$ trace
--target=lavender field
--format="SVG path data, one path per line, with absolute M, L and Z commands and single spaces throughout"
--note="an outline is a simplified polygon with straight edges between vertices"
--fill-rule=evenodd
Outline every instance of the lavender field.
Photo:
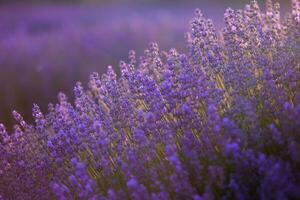
M 0 121 L 12 124 L 11 111 L 15 109 L 21 112 L 27 119 L 31 120 L 32 103 L 38 103 L 45 110 L 49 102 L 56 101 L 56 97 L 59 91 L 63 91 L 72 97 L 73 86 L 78 80 L 87 83 L 88 75 L 95 71 L 103 73 L 109 64 L 117 68 L 119 60 L 126 58 L 130 49 L 135 49 L 141 54 L 150 41 L 158 40 L 167 50 L 173 45 L 179 48 L 184 46 L 183 36 L 188 27 L 186 22 L 192 15 L 192 8 L 182 9 L 175 17 L 176 7 L 169 12 L 163 9 L 159 11 L 155 8 L 147 9 L 143 7 L 107 6 L 99 7 L 72 5 L 58 5 L 10 6 L 0 7 L 0 86 Z M 173 19 L 177 23 L 172 23 Z
M 270 1 L 192 1 L 115 1 L 111 3 L 90 1 L 64 2 L 50 2 L 10 3 L 0 0 L 0 200 L 54 199 L 67 200 L 77 199 L 90 200 L 199 200 L 230 199 L 247 200 L 258 199 L 267 200 L 272 199 L 279 200 L 300 199 L 300 0 L 275 2 Z
M 185 3 L 180 1 L 173 2 L 150 3 L 126 2 L 120 3 L 116 1 L 112 4 L 58 4 L 54 3 L 36 4 L 0 4 L 0 122 L 4 123 L 11 127 L 14 121 L 11 115 L 11 110 L 18 110 L 28 121 L 32 122 L 31 112 L 33 103 L 38 103 L 45 112 L 49 102 L 55 102 L 59 91 L 64 91 L 72 100 L 73 96 L 73 86 L 78 80 L 86 84 L 89 74 L 95 71 L 103 74 L 108 65 L 112 65 L 118 72 L 118 65 L 120 60 L 126 59 L 129 50 L 135 50 L 140 57 L 149 43 L 154 41 L 158 43 L 163 50 L 167 51 L 171 48 L 175 48 L 181 51 L 186 49 L 186 41 L 183 36 L 189 29 L 188 21 L 192 18 L 195 7 L 201 7 L 206 16 L 213 19 L 217 28 L 221 28 L 223 24 L 223 13 L 230 2 L 214 0 L 208 2 L 203 0 L 195 1 L 191 0 Z M 243 8 L 242 0 L 230 4 L 234 8 Z M 283 1 L 281 10 L 288 10 L 288 3 Z

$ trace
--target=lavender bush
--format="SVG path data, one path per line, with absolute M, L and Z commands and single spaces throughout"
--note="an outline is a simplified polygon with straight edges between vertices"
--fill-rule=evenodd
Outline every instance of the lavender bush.
M 281 22 L 279 12 L 279 4 L 266 0 L 266 13 L 261 12 L 255 0 L 241 10 L 227 9 L 224 18 L 226 24 L 221 33 L 216 31 L 211 20 L 204 18 L 200 10 L 196 10 L 195 15 L 191 22 L 190 32 L 186 35 L 189 53 L 182 54 L 173 49 L 168 52 L 161 51 L 156 43 L 152 43 L 138 62 L 133 51 L 129 53 L 128 62 L 120 61 L 121 76 L 118 78 L 112 67 L 108 67 L 107 73 L 100 76 L 96 73 L 91 74 L 87 90 L 78 82 L 74 89 L 75 101 L 72 105 L 63 92 L 58 95 L 59 104 L 49 104 L 49 112 L 44 116 L 37 105 L 33 106 L 34 125 L 27 124 L 19 113 L 13 111 L 17 123 L 12 134 L 7 133 L 4 126 L 0 124 L 0 191 L 1 199 L 113 199 L 191 199 L 195 200 L 208 199 L 300 199 L 300 193 L 300 14 L 300 0 L 292 0 L 292 12 Z
M 98 5 L 94 7 L 87 5 L 31 5 L 27 6 L 15 5 L 0 6 L 0 122 L 7 124 L 9 128 L 13 126 L 14 121 L 10 114 L 13 109 L 17 109 L 27 121 L 32 122 L 31 109 L 33 102 L 37 103 L 44 113 L 47 109 L 47 103 L 55 101 L 58 92 L 62 91 L 72 97 L 72 88 L 77 80 L 87 84 L 87 77 L 94 71 L 104 73 L 107 65 L 118 66 L 118 60 L 126 57 L 129 49 L 135 49 L 140 53 L 150 41 L 157 40 L 162 48 L 168 49 L 172 47 L 185 48 L 185 43 L 181 36 L 188 26 L 186 22 L 192 15 L 193 6 L 182 7 L 178 8 L 165 6 L 149 8 L 142 6 L 129 4 L 124 6 Z

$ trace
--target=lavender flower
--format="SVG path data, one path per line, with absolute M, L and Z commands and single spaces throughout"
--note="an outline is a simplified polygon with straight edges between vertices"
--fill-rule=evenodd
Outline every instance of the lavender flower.
M 220 34 L 216 30 L 211 20 L 205 19 L 200 10 L 196 10 L 195 17 L 191 23 L 191 31 L 188 35 L 188 54 L 180 54 L 173 48 L 168 52 L 161 51 L 156 43 L 151 43 L 149 48 L 138 62 L 132 50 L 129 55 L 129 62 L 120 62 L 121 75 L 119 78 L 110 66 L 101 77 L 96 72 L 91 75 L 87 91 L 80 82 L 74 87 L 75 101 L 72 105 L 63 93 L 59 93 L 57 105 L 49 104 L 49 112 L 44 115 L 36 104 L 32 109 L 36 124 L 32 125 L 25 122 L 21 115 L 14 111 L 13 115 L 17 122 L 12 133 L 7 133 L 4 126 L 0 123 L 0 199 L 115 199 L 196 199 L 300 199 L 300 156 L 300 53 L 299 49 L 300 19 L 300 1 L 292 0 L 292 12 L 281 22 L 279 15 L 279 5 L 268 0 L 266 13 L 261 12 L 257 3 L 253 1 L 242 10 L 235 11 L 229 8 L 224 15 L 226 25 Z

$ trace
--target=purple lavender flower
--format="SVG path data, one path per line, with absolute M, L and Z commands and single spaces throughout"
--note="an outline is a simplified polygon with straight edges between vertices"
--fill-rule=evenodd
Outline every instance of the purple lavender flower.
M 33 108 L 35 125 L 28 124 L 19 113 L 14 111 L 13 115 L 17 122 L 12 133 L 7 132 L 4 125 L 0 124 L 0 199 L 110 199 L 116 200 L 127 199 L 198 199 L 299 199 L 300 177 L 300 97 L 299 64 L 300 1 L 292 0 L 292 13 L 282 21 L 279 16 L 279 5 L 267 0 L 265 13 L 260 10 L 257 2 L 253 1 L 242 10 L 227 9 L 224 17 L 225 27 L 219 34 L 209 19 L 205 19 L 200 10 L 196 10 L 195 16 L 191 23 L 191 32 L 188 36 L 188 53 L 183 55 L 172 49 L 168 52 L 161 51 L 156 43 L 152 43 L 138 62 L 134 51 L 129 52 L 129 62 L 120 61 L 121 77 L 117 76 L 112 67 L 108 67 L 107 72 L 101 76 L 96 73 L 91 74 L 87 90 L 78 82 L 74 88 L 75 104 L 69 103 L 66 94 L 59 93 L 57 105 L 49 104 L 49 112 L 44 115 L 36 104 Z

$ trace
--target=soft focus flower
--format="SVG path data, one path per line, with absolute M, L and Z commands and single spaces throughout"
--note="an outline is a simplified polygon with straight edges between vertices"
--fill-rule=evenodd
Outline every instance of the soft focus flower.
M 198 8 L 191 24 L 191 32 L 187 34 L 188 54 L 179 54 L 174 48 L 167 52 L 162 52 L 156 43 L 151 43 L 149 48 L 138 62 L 132 50 L 129 55 L 129 62 L 120 62 L 121 74 L 119 78 L 111 67 L 100 77 L 96 72 L 90 76 L 89 89 L 85 90 L 81 83 L 77 83 L 74 89 L 75 101 L 72 105 L 63 93 L 58 94 L 58 101 L 57 105 L 49 104 L 48 114 L 42 114 L 38 106 L 34 104 L 33 113 L 36 124 L 32 125 L 26 123 L 21 115 L 14 110 L 13 115 L 17 122 L 12 133 L 7 132 L 4 125 L 0 124 L 0 199 L 111 199 L 115 200 L 132 199 L 198 199 L 300 199 L 300 158 L 300 103 L 299 99 L 300 85 L 300 1 L 292 0 L 292 12 L 281 22 L 279 15 L 279 5 L 267 0 L 267 12 L 261 12 L 256 1 L 253 1 L 242 10 L 227 9 L 224 17 L 226 25 L 219 35 L 211 20 L 206 19 Z

